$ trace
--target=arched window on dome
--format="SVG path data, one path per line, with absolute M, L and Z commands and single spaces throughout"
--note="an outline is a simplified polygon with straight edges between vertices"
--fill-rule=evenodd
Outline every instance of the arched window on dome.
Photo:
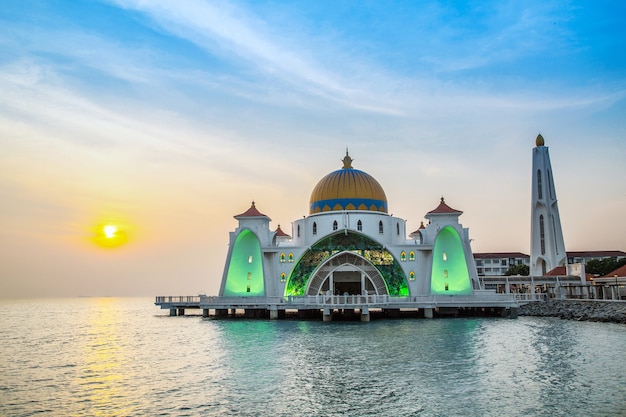
M 399 223 L 396 224 L 397 228 L 396 226 L 397 230 L 397 235 L 400 235 L 400 228 Z
M 315 221 L 313 224 L 313 235 L 316 235 L 317 233 L 317 225 Z
M 281 253 L 280 256 L 280 262 L 283 263 L 285 262 L 286 256 L 285 258 L 285 253 Z
M 415 253 L 414 251 L 410 251 L 409 256 L 409 260 L 411 261 L 415 261 Z
M 409 280 L 414 281 L 415 279 L 415 272 L 411 270 L 409 274 Z
M 283 271 L 283 273 L 281 273 L 280 277 L 280 281 L 282 282 L 286 282 L 286 275 Z
M 357 229 L 358 231 L 362 231 L 362 221 L 360 220 L 358 220 L 357 225 Z
M 402 251 L 400 255 L 400 260 L 404 262 L 405 260 L 406 262 L 406 252 L 404 251 Z
M 289 253 L 288 258 L 288 262 L 293 263 L 294 261 L 294 257 L 293 253 Z
M 379 234 L 383 234 L 384 233 L 384 229 L 382 221 L 379 221 Z
M 333 224 L 333 231 L 337 230 L 338 226 L 338 225 L 337 221 L 334 221 Z

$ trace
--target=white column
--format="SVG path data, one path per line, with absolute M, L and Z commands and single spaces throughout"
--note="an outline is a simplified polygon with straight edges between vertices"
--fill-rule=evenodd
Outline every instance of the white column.
M 362 271 L 361 273 L 361 292 L 363 295 L 366 288 L 365 283 L 365 275 Z

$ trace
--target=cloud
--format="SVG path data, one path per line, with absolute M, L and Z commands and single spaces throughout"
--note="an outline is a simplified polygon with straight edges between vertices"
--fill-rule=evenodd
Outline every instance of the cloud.
M 215 54 L 228 61 L 240 62 L 245 68 L 240 71 L 257 71 L 256 77 L 273 79 L 277 88 L 282 84 L 308 95 L 320 97 L 328 101 L 333 101 L 356 109 L 391 114 L 397 113 L 391 101 L 376 99 L 361 85 L 351 82 L 347 74 L 342 74 L 336 70 L 341 64 L 328 67 L 329 62 L 324 61 L 324 56 L 313 52 L 317 50 L 328 50 L 328 45 L 315 45 L 314 41 L 307 45 L 295 42 L 300 34 L 288 34 L 269 28 L 268 24 L 246 10 L 227 3 L 216 4 L 211 2 L 181 1 L 175 4 L 167 1 L 128 1 L 120 0 L 113 3 L 122 7 L 143 13 L 158 24 L 165 31 L 193 43 L 209 53 Z

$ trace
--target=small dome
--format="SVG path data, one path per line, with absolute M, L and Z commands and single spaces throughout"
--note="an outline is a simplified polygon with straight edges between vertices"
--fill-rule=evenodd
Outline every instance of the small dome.
M 536 145 L 537 147 L 544 146 L 545 142 L 543 136 L 540 134 L 539 133 L 536 139 Z
M 330 173 L 321 179 L 312 191 L 310 202 L 310 214 L 329 211 L 358 210 L 378 211 L 387 213 L 387 200 L 383 188 L 371 175 L 351 167 L 352 159 L 346 150 L 346 155 L 343 159 L 343 168 Z

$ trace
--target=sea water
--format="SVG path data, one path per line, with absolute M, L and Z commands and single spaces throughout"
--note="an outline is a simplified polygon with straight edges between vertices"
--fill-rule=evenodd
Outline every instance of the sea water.
M 150 299 L 96 298 L 0 301 L 0 416 L 372 416 L 626 416 L 626 325 L 521 317 L 517 319 L 485 318 L 376 320 L 368 323 L 283 320 L 203 319 L 199 316 L 169 317 L 167 310 L 159 310 Z

